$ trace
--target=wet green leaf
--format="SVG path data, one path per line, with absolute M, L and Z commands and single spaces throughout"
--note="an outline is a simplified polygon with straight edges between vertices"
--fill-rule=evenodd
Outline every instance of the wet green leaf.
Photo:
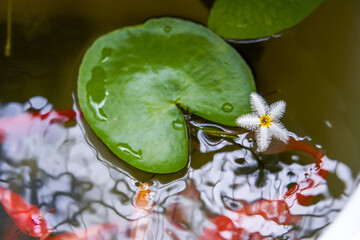
M 86 119 L 97 135 L 116 155 L 139 169 L 156 173 L 168 173 L 178 171 L 186 165 L 188 158 L 188 141 L 186 121 L 177 103 L 191 113 L 221 124 L 234 126 L 236 117 L 250 111 L 249 100 L 249 93 L 255 90 L 253 79 L 250 70 L 239 54 L 219 37 L 203 26 L 187 21 L 171 18 L 151 19 L 142 25 L 120 29 L 98 38 L 88 50 L 81 64 L 78 81 L 78 94 L 80 105 Z
M 323 0 L 241 0 L 216 0 L 209 17 L 208 22 L 209 27 L 218 34 L 224 37 L 234 39 L 252 39 L 270 36 L 280 31 L 291 27 L 298 23 L 314 11 Z

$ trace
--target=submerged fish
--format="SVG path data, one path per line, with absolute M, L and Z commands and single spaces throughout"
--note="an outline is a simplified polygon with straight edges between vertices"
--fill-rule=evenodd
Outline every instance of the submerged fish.
M 44 218 L 42 213 L 38 207 L 27 202 L 19 195 L 7 189 L 0 186 L 0 201 L 4 209 L 13 221 L 16 226 L 24 233 L 30 236 L 34 237 L 38 237 L 42 240 L 47 238 L 51 232 L 51 228 L 48 228 L 46 220 Z
M 130 223 L 130 231 L 129 238 L 136 240 L 143 240 L 150 239 L 150 232 L 152 224 L 152 220 L 150 215 L 153 207 L 153 202 L 149 183 L 141 183 L 139 189 L 135 195 L 134 202 L 135 209 L 131 217 L 136 219 Z
M 82 112 L 77 112 L 73 110 L 59 110 L 55 111 L 51 111 L 47 113 L 43 114 L 37 112 L 25 113 L 19 116 L 5 117 L 0 118 L 0 143 L 4 142 L 8 138 L 14 138 L 19 139 L 28 135 L 35 133 L 39 133 L 43 132 L 47 129 L 49 125 L 56 123 L 63 123 L 74 120 L 79 113 L 82 117 Z
M 121 223 L 122 222 L 113 222 L 111 223 L 106 223 L 93 226 L 75 231 L 74 232 L 64 233 L 49 237 L 48 240 L 87 240 L 110 239 L 117 234 L 119 230 L 118 229 Z
M 184 198 L 181 203 L 174 204 L 168 208 L 168 217 L 173 225 L 180 231 L 189 233 L 197 235 L 200 240 L 218 240 L 259 239 L 268 239 L 270 236 L 265 236 L 261 233 L 262 223 L 274 227 L 279 227 L 280 232 L 281 231 L 291 225 L 299 223 L 303 218 L 292 213 L 296 208 L 309 205 L 314 198 L 314 193 L 319 186 L 326 183 L 325 179 L 330 172 L 333 171 L 333 162 L 327 158 L 324 152 L 315 148 L 303 141 L 291 138 L 287 144 L 281 142 L 272 144 L 266 153 L 272 154 L 281 152 L 297 150 L 310 154 L 315 160 L 315 164 L 308 172 L 304 174 L 304 179 L 296 184 L 283 194 L 274 199 L 270 200 L 263 199 L 250 203 L 242 202 L 243 207 L 232 212 L 231 216 L 220 215 L 208 218 L 199 235 L 194 233 L 187 225 L 190 215 L 189 211 L 194 211 L 194 208 L 184 207 L 182 202 L 187 199 L 195 204 L 199 202 L 200 194 L 191 180 L 186 190 L 178 194 Z M 296 232 L 290 232 L 286 234 L 293 239 L 297 239 Z M 177 239 L 173 230 L 169 234 Z M 188 192 L 192 192 L 189 196 Z
M 304 179 L 292 187 L 282 196 L 275 200 L 260 200 L 246 205 L 242 208 L 236 211 L 237 217 L 231 219 L 226 216 L 220 215 L 210 219 L 210 224 L 203 229 L 203 233 L 199 239 L 206 240 L 245 239 L 264 239 L 267 237 L 241 226 L 247 221 L 248 217 L 255 216 L 260 216 L 266 221 L 272 221 L 279 225 L 289 225 L 297 223 L 301 220 L 300 216 L 293 215 L 289 212 L 297 207 L 309 205 L 315 196 L 310 194 L 306 194 L 307 190 L 312 190 L 320 185 L 325 183 L 325 179 L 330 172 L 327 168 L 331 165 L 324 153 L 303 141 L 291 138 L 287 144 L 280 142 L 273 144 L 265 153 L 276 153 L 294 150 L 298 150 L 309 154 L 315 158 L 315 167 L 310 169 L 310 173 L 306 173 Z M 297 239 L 296 234 L 292 238 Z
M 151 220 L 149 215 L 152 209 L 152 202 L 151 191 L 148 183 L 141 183 L 139 189 L 135 194 L 134 201 L 134 205 L 135 207 L 131 217 L 135 219 L 129 222 L 128 228 L 124 233 L 120 232 L 120 227 L 126 225 L 124 221 L 120 221 L 96 225 L 82 229 L 77 230 L 73 232 L 62 233 L 54 236 L 49 237 L 48 240 L 84 240 L 113 239 L 116 235 L 118 238 L 121 233 L 122 235 L 122 239 L 126 239 L 143 240 L 148 239 L 148 236 L 151 225 Z
M 331 163 L 322 149 L 317 149 L 311 145 L 301 140 L 298 140 L 292 137 L 287 144 L 278 141 L 274 141 L 271 148 L 266 153 L 278 153 L 288 151 L 301 151 L 310 155 L 315 159 L 314 166 L 313 168 L 309 169 L 309 173 L 306 173 L 304 179 L 297 183 L 286 192 L 282 197 L 287 203 L 291 208 L 295 208 L 297 204 L 300 205 L 305 206 L 309 205 L 315 196 L 310 194 L 310 195 L 303 194 L 308 190 L 314 189 L 318 186 L 325 183 L 325 178 L 329 175 L 330 171 Z
M 236 211 L 236 218 L 230 218 L 222 214 L 210 219 L 210 224 L 203 229 L 203 233 L 200 237 L 201 240 L 225 240 L 229 239 L 233 240 L 242 239 L 266 239 L 267 237 L 262 235 L 259 231 L 253 231 L 257 228 L 249 229 L 246 226 L 246 222 L 251 221 L 251 217 L 257 216 L 261 216 L 263 220 L 258 222 L 259 226 L 261 225 L 263 221 L 274 221 L 276 224 L 285 226 L 297 223 L 301 220 L 301 217 L 291 214 L 288 206 L 284 200 L 268 200 L 262 199 L 253 203 L 246 205 L 242 208 Z
M 134 204 L 137 209 L 145 211 L 150 211 L 152 207 L 152 198 L 151 194 L 150 185 L 147 183 L 141 183 L 140 186 L 140 188 L 136 194 Z
M 237 217 L 231 218 L 227 216 L 221 215 L 209 219 L 209 224 L 205 226 L 199 239 L 209 240 L 234 239 L 241 239 L 250 236 L 254 239 L 262 239 L 266 237 L 257 232 L 246 228 L 242 224 L 248 217 L 257 216 L 261 216 L 264 220 L 272 221 L 279 225 L 289 225 L 300 221 L 301 217 L 290 214 L 290 210 L 298 206 L 305 206 L 310 204 L 314 197 L 312 194 L 306 194 L 306 190 L 311 190 L 324 183 L 327 176 L 330 172 L 327 168 L 327 159 L 324 153 L 308 144 L 303 141 L 290 138 L 289 142 L 285 144 L 281 142 L 273 143 L 265 153 L 278 153 L 293 150 L 297 150 L 308 153 L 316 159 L 314 168 L 305 176 L 304 180 L 296 184 L 283 195 L 273 200 L 260 200 L 253 203 L 246 204 L 243 208 L 235 211 Z M 43 239 L 49 236 L 51 230 L 48 228 L 45 220 L 37 207 L 28 203 L 20 196 L 4 188 L 0 187 L 0 200 L 3 205 L 5 210 L 14 221 L 17 227 L 23 232 L 31 236 Z M 29 131 L 44 131 L 50 124 L 57 123 L 63 123 L 75 119 L 77 112 L 71 110 L 53 111 L 43 115 L 36 113 L 29 113 L 16 117 L 0 118 L 0 143 L 6 140 L 7 136 L 16 136 L 21 137 L 29 133 Z M 134 198 L 134 211 L 131 217 L 133 220 L 129 226 L 128 237 L 131 239 L 149 239 L 152 222 L 150 216 L 153 205 L 151 194 L 150 185 L 146 183 L 142 183 Z M 118 233 L 121 222 L 115 222 L 113 223 L 106 223 L 79 230 L 72 233 L 65 233 L 50 237 L 51 240 L 66 239 L 100 239 L 106 236 L 114 236 Z M 188 219 L 176 210 L 176 205 L 170 212 L 173 224 L 175 217 L 180 223 Z M 199 198 L 199 194 L 192 192 L 191 192 L 195 199 Z M 183 194 L 188 195 L 185 190 Z M 172 238 L 177 238 L 174 234 Z

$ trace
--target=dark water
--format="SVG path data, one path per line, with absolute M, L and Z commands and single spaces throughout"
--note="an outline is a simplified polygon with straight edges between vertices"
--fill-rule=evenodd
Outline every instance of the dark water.
M 237 140 L 210 136 L 201 131 L 193 130 L 190 162 L 188 167 L 177 173 L 166 175 L 156 175 L 139 171 L 116 158 L 92 132 L 84 120 L 78 115 L 75 122 L 53 123 L 50 116 L 41 120 L 34 118 L 26 119 L 24 113 L 38 111 L 44 114 L 52 110 L 69 109 L 77 110 L 76 85 L 78 68 L 83 54 L 95 38 L 113 29 L 142 22 L 149 18 L 159 16 L 176 16 L 205 23 L 208 13 L 207 5 L 212 1 L 153 1 L 110 1 L 100 4 L 96 1 L 23 2 L 13 1 L 13 28 L 12 57 L 6 58 L 0 55 L 0 126 L 7 134 L 1 144 L 0 161 L 0 185 L 19 194 L 45 212 L 50 209 L 56 209 L 45 214 L 45 218 L 54 229 L 54 235 L 103 223 L 121 221 L 117 239 L 126 239 L 128 235 L 128 226 L 135 221 L 133 201 L 140 182 L 150 182 L 155 204 L 151 216 L 150 239 L 197 239 L 213 217 L 222 214 L 236 220 L 235 210 L 260 199 L 277 199 L 291 186 L 302 179 L 313 165 L 314 159 L 303 153 L 295 152 L 267 155 L 259 155 L 238 145 L 250 144 L 242 134 Z M 280 225 L 272 221 L 266 221 L 260 216 L 249 216 L 242 227 L 272 239 L 314 239 L 334 219 L 358 181 L 359 169 L 359 128 L 356 120 L 360 118 L 359 112 L 354 109 L 360 101 L 357 91 L 359 83 L 357 79 L 360 75 L 357 65 L 359 58 L 359 18 L 356 13 L 359 3 L 355 1 L 326 0 L 318 10 L 301 24 L 274 37 L 258 42 L 235 42 L 231 43 L 245 58 L 253 70 L 259 92 L 270 102 L 283 99 L 289 104 L 283 122 L 289 130 L 301 136 L 310 136 L 312 145 L 321 145 L 326 151 L 331 172 L 322 185 L 309 194 L 316 196 L 309 206 L 293 209 L 291 214 L 304 217 L 296 224 Z M 13 222 L 0 207 L 0 240 L 10 236 L 17 230 L 11 228 Z M 6 1 L 0 0 L 0 47 L 5 45 L 5 31 Z M 15 118 L 19 123 L 9 125 Z M 179 218 L 174 212 L 183 214 Z M 185 188 L 189 191 L 180 194 Z

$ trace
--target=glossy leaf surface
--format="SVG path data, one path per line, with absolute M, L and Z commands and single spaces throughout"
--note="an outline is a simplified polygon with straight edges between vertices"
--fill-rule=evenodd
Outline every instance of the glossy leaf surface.
M 291 27 L 298 23 L 314 11 L 323 0 L 248 0 L 216 0 L 209 17 L 208 24 L 211 29 L 221 36 L 233 39 L 253 39 L 270 36 L 280 31 Z
M 250 111 L 249 93 L 256 90 L 250 70 L 239 54 L 219 37 L 203 26 L 187 21 L 171 18 L 152 19 L 141 25 L 120 29 L 98 38 L 88 50 L 81 64 L 78 81 L 78 93 L 80 105 L 86 119 L 100 139 L 119 157 L 139 169 L 156 173 L 168 173 L 178 171 L 186 165 L 188 158 L 188 141 L 186 121 L 182 112 L 176 104 L 180 105 L 190 113 L 218 123 L 235 126 L 235 119 L 240 115 Z

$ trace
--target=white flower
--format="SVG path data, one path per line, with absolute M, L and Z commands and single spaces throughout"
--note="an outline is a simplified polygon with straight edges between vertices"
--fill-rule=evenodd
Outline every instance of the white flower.
M 269 146 L 272 136 L 286 143 L 289 138 L 289 132 L 285 128 L 280 122 L 279 120 L 285 112 L 286 102 L 282 100 L 274 103 L 269 106 L 263 98 L 257 93 L 254 92 L 250 94 L 251 106 L 254 113 L 250 114 L 246 114 L 237 118 L 236 123 L 241 127 L 251 130 L 256 131 L 256 139 L 258 147 L 258 151 L 261 152 L 265 151 Z

